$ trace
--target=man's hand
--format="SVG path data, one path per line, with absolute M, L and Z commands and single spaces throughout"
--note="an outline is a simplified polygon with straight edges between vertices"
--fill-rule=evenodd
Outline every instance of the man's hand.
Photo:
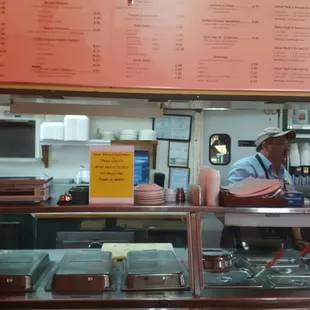
M 295 240 L 294 243 L 295 248 L 300 251 L 303 251 L 309 244 L 308 242 L 298 239 L 299 240 Z

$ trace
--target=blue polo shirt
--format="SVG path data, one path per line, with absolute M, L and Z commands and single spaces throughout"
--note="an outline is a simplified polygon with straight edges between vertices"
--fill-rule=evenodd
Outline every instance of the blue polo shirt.
M 255 156 L 249 156 L 251 157 L 246 157 L 239 160 L 233 164 L 229 172 L 229 176 L 228 178 L 229 184 L 235 183 L 250 177 L 257 178 L 266 179 L 265 171 L 260 164 Z M 292 190 L 294 188 L 291 175 L 289 173 L 285 168 L 284 165 L 281 165 L 278 176 L 274 175 L 272 171 L 272 164 L 262 153 L 257 153 L 260 158 L 261 158 L 264 165 L 267 170 L 270 179 L 280 179 L 285 181 L 287 189 Z

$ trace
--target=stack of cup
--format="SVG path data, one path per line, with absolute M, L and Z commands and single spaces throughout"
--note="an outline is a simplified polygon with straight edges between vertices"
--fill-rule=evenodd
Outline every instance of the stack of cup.
M 176 201 L 176 191 L 174 189 L 170 189 L 170 188 L 165 190 L 165 194 L 164 195 L 166 204 L 167 203 L 175 203 Z

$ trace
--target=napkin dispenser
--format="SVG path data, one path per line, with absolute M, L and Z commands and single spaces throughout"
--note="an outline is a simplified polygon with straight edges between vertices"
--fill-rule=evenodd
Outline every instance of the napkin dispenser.
M 284 200 L 286 205 L 289 206 L 299 207 L 304 205 L 304 195 L 302 192 L 292 191 L 285 191 L 283 195 Z

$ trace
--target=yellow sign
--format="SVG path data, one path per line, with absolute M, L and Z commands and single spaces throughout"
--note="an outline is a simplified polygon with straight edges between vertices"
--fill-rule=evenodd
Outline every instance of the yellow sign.
M 133 204 L 134 179 L 134 146 L 92 146 L 90 149 L 90 190 L 89 195 L 90 204 L 95 203 L 124 203 Z

